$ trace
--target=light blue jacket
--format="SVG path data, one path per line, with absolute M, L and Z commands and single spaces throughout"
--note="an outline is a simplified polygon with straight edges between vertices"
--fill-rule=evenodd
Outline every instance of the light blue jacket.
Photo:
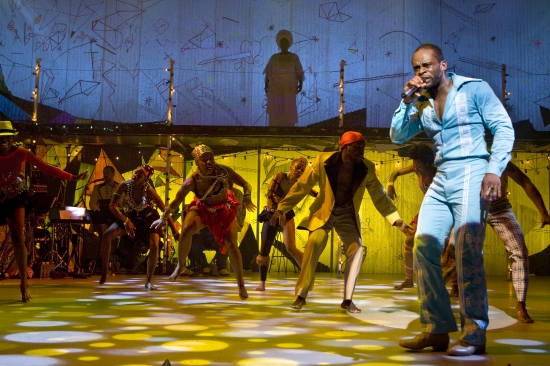
M 435 160 L 435 166 L 439 166 L 447 161 L 475 158 L 490 159 L 486 173 L 491 173 L 501 176 L 511 158 L 511 152 L 514 141 L 514 130 L 510 119 L 505 109 L 488 84 L 482 80 L 463 77 L 449 72 L 447 76 L 452 79 L 453 85 L 447 96 L 446 102 L 443 114 L 443 124 L 436 116 L 433 99 L 429 98 L 429 94 L 425 91 L 415 102 L 408 105 L 402 102 L 394 114 L 390 131 L 390 138 L 394 143 L 402 144 L 424 130 L 430 139 L 434 142 Z M 485 127 L 492 132 L 493 138 L 491 153 L 489 156 L 485 139 Z

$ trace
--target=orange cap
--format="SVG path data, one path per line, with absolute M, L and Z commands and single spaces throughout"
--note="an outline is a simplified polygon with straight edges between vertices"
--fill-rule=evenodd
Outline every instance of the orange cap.
M 340 148 L 342 148 L 346 145 L 359 141 L 363 141 L 365 140 L 362 134 L 358 132 L 354 131 L 348 131 L 343 134 L 340 140 Z

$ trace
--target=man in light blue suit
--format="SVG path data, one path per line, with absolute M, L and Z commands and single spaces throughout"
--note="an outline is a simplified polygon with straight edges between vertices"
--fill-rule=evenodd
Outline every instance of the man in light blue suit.
M 390 137 L 394 143 L 402 144 L 423 130 L 434 143 L 436 174 L 424 198 L 420 212 L 414 247 L 414 267 L 418 276 L 418 289 L 420 305 L 420 316 L 423 332 L 413 339 L 400 341 L 402 347 L 418 350 L 429 347 L 439 351 L 447 350 L 448 355 L 463 356 L 485 352 L 486 332 L 489 320 L 486 282 L 482 251 L 485 236 L 486 214 L 490 202 L 501 197 L 501 176 L 508 162 L 514 141 L 514 133 L 511 121 L 505 109 L 487 83 L 479 79 L 473 79 L 446 72 L 447 64 L 439 47 L 427 43 L 417 48 L 412 57 L 412 64 L 415 75 L 404 87 L 403 99 L 393 116 Z M 445 238 L 454 226 L 462 334 L 457 343 L 449 347 L 449 333 L 458 330 L 443 279 L 440 260 Z M 489 155 L 484 137 L 486 128 L 493 134 L 493 144 Z

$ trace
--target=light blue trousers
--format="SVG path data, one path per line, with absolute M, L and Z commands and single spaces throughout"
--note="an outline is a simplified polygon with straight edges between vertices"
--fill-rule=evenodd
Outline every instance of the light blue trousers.
M 483 247 L 485 235 L 486 219 L 489 202 L 481 199 L 481 185 L 488 163 L 482 159 L 464 159 L 460 161 L 445 162 L 438 170 L 424 198 L 419 215 L 418 229 L 415 236 L 414 257 L 414 267 L 418 277 L 418 290 L 420 306 L 420 318 L 423 330 L 428 333 L 441 334 L 457 331 L 457 326 L 451 307 L 449 295 L 446 289 L 442 274 L 441 258 L 445 239 L 453 227 L 455 235 L 455 252 L 459 291 L 460 314 L 462 333 L 460 340 L 475 345 L 484 345 L 486 341 L 486 331 L 489 320 L 486 281 L 483 260 Z

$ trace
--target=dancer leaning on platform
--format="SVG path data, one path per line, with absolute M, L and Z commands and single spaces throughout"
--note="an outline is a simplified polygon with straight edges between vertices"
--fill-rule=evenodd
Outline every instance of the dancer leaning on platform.
M 232 268 L 235 273 L 238 285 L 240 298 L 244 300 L 249 297 L 244 284 L 242 259 L 237 240 L 237 223 L 236 219 L 238 202 L 234 194 L 229 188 L 229 181 L 244 188 L 243 203 L 247 210 L 254 211 L 256 207 L 251 200 L 252 186 L 232 169 L 215 163 L 214 156 L 211 148 L 202 144 L 195 147 L 192 152 L 197 169 L 182 185 L 179 189 L 174 200 L 169 205 L 160 218 L 153 223 L 151 227 L 160 227 L 165 219 L 180 206 L 187 194 L 191 192 L 195 194 L 193 201 L 187 207 L 187 213 L 183 222 L 181 235 L 178 244 L 178 265 L 170 277 L 172 282 L 185 270 L 185 262 L 190 249 L 193 235 L 205 226 L 213 233 L 223 253 L 228 252 Z
M 269 256 L 272 246 L 275 241 L 278 232 L 282 230 L 284 246 L 287 250 L 301 268 L 303 253 L 296 247 L 295 236 L 295 223 L 294 218 L 295 214 L 293 209 L 286 213 L 286 222 L 284 226 L 275 225 L 271 225 L 270 220 L 277 207 L 278 203 L 284 198 L 290 189 L 305 171 L 307 167 L 307 160 L 302 157 L 293 160 L 290 169 L 289 173 L 278 172 L 273 178 L 267 190 L 267 202 L 262 213 L 258 216 L 258 220 L 263 223 L 261 241 L 261 248 L 256 260 L 259 267 L 260 279 L 260 283 L 256 290 L 259 291 L 265 291 L 265 284 L 267 276 L 267 272 L 270 259 Z M 313 197 L 317 197 L 317 192 L 312 189 L 310 193 Z
M 512 280 L 517 299 L 516 309 L 520 321 L 531 324 L 534 320 L 529 316 L 526 306 L 526 301 L 529 278 L 529 267 L 528 250 L 526 246 L 522 230 L 515 216 L 510 203 L 507 197 L 508 177 L 521 186 L 540 212 L 541 218 L 541 228 L 550 223 L 550 217 L 540 193 L 528 177 L 513 163 L 509 162 L 501 177 L 501 199 L 491 202 L 487 218 L 487 222 L 494 230 L 496 234 L 504 244 L 512 262 Z M 454 289 L 457 285 L 454 249 L 454 238 L 452 235 L 444 255 L 447 260 L 442 263 L 444 270 L 444 280 L 451 279 Z M 450 295 L 458 296 L 458 293 Z
M 87 171 L 76 176 L 48 164 L 39 159 L 30 151 L 22 147 L 14 146 L 14 136 L 18 134 L 13 127 L 11 121 L 0 121 L 0 225 L 8 225 L 11 237 L 16 262 L 20 277 L 20 289 L 23 302 L 29 302 L 32 298 L 28 288 L 27 275 L 27 249 L 25 243 L 25 209 L 28 189 L 20 176 L 24 163 L 27 162 L 49 175 L 66 180 L 84 180 L 87 176 Z
M 295 290 L 298 299 L 290 306 L 295 309 L 301 309 L 306 303 L 306 298 L 313 281 L 319 257 L 326 245 L 329 233 L 333 227 L 342 241 L 346 257 L 344 297 L 341 307 L 352 313 L 360 312 L 351 299 L 362 262 L 361 223 L 359 217 L 359 211 L 366 188 L 376 208 L 392 225 L 397 226 L 403 231 L 406 227 L 377 177 L 374 164 L 370 161 L 364 158 L 365 140 L 359 132 L 350 131 L 343 134 L 340 140 L 341 151 L 320 153 L 313 164 L 290 189 L 286 196 L 279 204 L 271 219 L 271 224 L 284 226 L 286 213 L 299 203 L 318 182 L 320 191 L 311 207 L 307 227 L 310 232 L 305 248 L 301 271 Z
M 135 169 L 131 178 L 119 184 L 111 199 L 109 209 L 118 220 L 111 225 L 103 234 L 101 245 L 102 269 L 101 277 L 99 282 L 101 285 L 105 283 L 109 269 L 109 262 L 111 250 L 111 243 L 116 237 L 126 234 L 133 238 L 138 237 L 145 243 L 149 243 L 149 253 L 147 261 L 147 268 L 145 288 L 149 290 L 157 290 L 156 286 L 151 283 L 158 261 L 160 229 L 150 229 L 151 223 L 160 216 L 153 204 L 162 210 L 166 209 L 164 203 L 154 188 L 149 183 L 149 179 L 155 171 L 150 165 L 145 164 Z M 119 207 L 119 200 L 125 193 L 125 203 L 128 208 L 123 214 Z M 175 239 L 180 236 L 171 218 L 169 218 L 169 224 Z
M 424 144 L 417 144 L 412 147 L 409 152 L 409 157 L 413 160 L 413 164 L 401 169 L 394 171 L 390 176 L 387 186 L 387 194 L 394 201 L 397 197 L 394 187 L 394 183 L 397 177 L 409 174 L 414 172 L 417 176 L 420 189 L 425 194 L 433 180 L 437 169 L 433 166 L 434 158 L 434 154 L 432 148 Z M 406 237 L 404 246 L 405 281 L 401 284 L 394 287 L 395 290 L 401 290 L 404 288 L 414 288 L 413 277 L 413 256 L 412 252 L 414 243 L 414 236 L 418 221 L 418 215 L 416 215 L 410 224 L 411 230 L 405 233 Z
M 485 352 L 486 330 L 489 322 L 487 292 L 482 248 L 485 236 L 485 219 L 490 201 L 501 198 L 501 176 L 508 162 L 514 141 L 514 132 L 511 121 L 501 103 L 486 82 L 446 72 L 447 64 L 439 47 L 429 44 L 423 44 L 416 49 L 412 57 L 412 64 L 415 76 L 405 84 L 404 89 L 419 88 L 410 95 L 402 100 L 392 119 L 390 137 L 394 143 L 402 144 L 424 130 L 434 144 L 436 175 L 425 196 L 420 210 L 414 248 L 414 267 L 418 275 L 418 289 L 420 305 L 420 316 L 423 332 L 415 338 L 399 342 L 402 347 L 416 350 L 431 347 L 438 351 L 447 350 L 448 355 L 463 356 Z M 457 343 L 449 347 L 449 333 L 458 330 L 442 275 L 441 256 L 444 240 L 454 225 L 455 232 L 457 267 L 462 334 Z M 493 144 L 489 155 L 484 137 L 486 127 L 493 135 Z

